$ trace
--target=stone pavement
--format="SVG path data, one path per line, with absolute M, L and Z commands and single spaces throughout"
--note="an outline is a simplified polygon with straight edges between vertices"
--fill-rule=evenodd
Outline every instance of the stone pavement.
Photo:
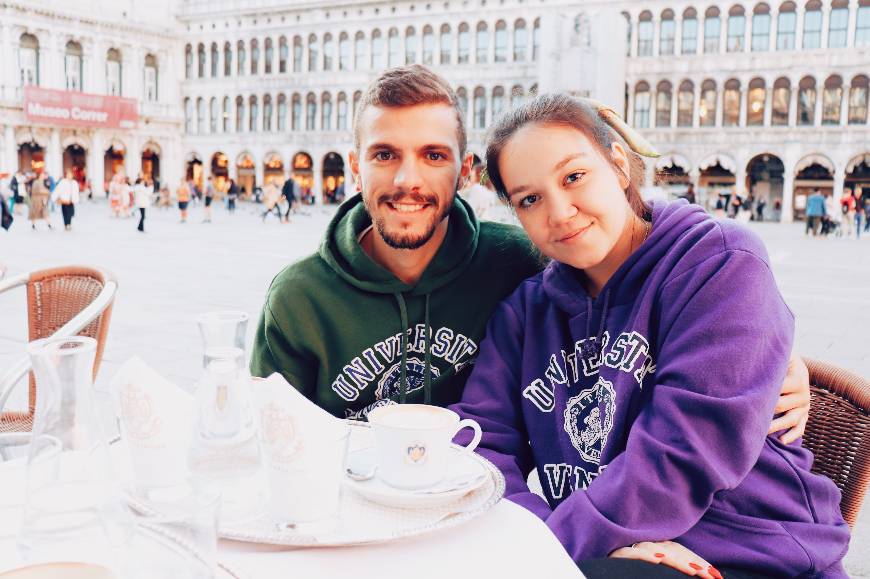
M 259 207 L 243 204 L 234 216 L 216 206 L 213 224 L 201 223 L 203 209 L 194 206 L 188 223 L 180 224 L 177 210 L 149 209 L 145 235 L 136 231 L 136 219 L 112 219 L 104 201 L 79 205 L 72 232 L 63 232 L 59 212 L 52 215 L 56 230 L 31 232 L 29 223 L 20 215 L 8 235 L 0 229 L 0 261 L 9 268 L 7 275 L 62 264 L 95 264 L 113 271 L 119 279 L 119 289 L 98 386 L 103 389 L 121 363 L 136 353 L 157 370 L 182 387 L 191 388 L 201 370 L 200 343 L 195 319 L 198 314 L 217 309 L 242 309 L 252 316 L 248 333 L 252 333 L 270 280 L 283 266 L 315 250 L 332 211 L 314 207 L 285 226 L 271 216 L 264 224 L 258 216 Z M 796 342 L 799 353 L 835 363 L 870 377 L 870 351 L 865 343 L 870 321 L 870 239 L 814 239 L 805 237 L 801 224 L 763 224 L 750 224 L 766 243 L 780 288 L 797 318 Z M 23 290 L 0 296 L 0 375 L 7 364 L 23 355 L 26 321 Z M 846 563 L 852 577 L 870 577 L 870 509 L 864 507 Z M 12 404 L 26 403 L 21 395 Z

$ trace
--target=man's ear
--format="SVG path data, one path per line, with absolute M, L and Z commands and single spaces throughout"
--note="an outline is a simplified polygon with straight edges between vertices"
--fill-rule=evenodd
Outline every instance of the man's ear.
M 460 175 L 458 187 L 460 190 L 466 186 L 471 175 L 474 162 L 474 154 L 471 152 L 467 152 L 462 161 L 460 169 Z
M 630 175 L 631 174 L 629 158 L 627 153 L 623 146 L 617 142 L 613 142 L 611 145 L 611 157 L 616 165 L 619 169 L 618 175 L 620 187 L 624 190 L 630 185 Z
M 359 158 L 355 150 L 351 150 L 348 154 L 348 158 L 351 171 L 353 177 L 354 185 L 356 192 L 361 192 L 362 188 L 361 179 L 359 168 Z

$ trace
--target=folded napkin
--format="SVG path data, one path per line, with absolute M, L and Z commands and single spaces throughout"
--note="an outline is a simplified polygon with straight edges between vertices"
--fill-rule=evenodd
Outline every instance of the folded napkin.
M 123 440 L 128 444 L 136 484 L 147 487 L 168 486 L 183 482 L 188 476 L 188 458 L 194 413 L 193 397 L 162 377 L 138 357 L 134 356 L 123 364 L 111 381 L 111 388 L 115 395 Z

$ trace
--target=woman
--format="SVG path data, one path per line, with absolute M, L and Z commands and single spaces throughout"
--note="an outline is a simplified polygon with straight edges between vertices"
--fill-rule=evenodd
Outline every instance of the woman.
M 79 202 L 80 192 L 78 182 L 74 179 L 72 169 L 67 169 L 65 176 L 57 185 L 55 191 L 58 202 L 61 206 L 65 230 L 70 231 L 73 217 L 75 213 L 75 205 Z
M 188 183 L 184 180 L 182 180 L 176 192 L 177 196 L 178 208 L 179 208 L 181 217 L 180 222 L 185 224 L 187 221 L 188 207 L 191 196 L 191 191 Z
M 49 220 L 48 209 L 48 204 L 51 193 L 46 181 L 46 176 L 44 172 L 40 172 L 37 177 L 33 180 L 31 187 L 31 194 L 29 216 L 33 230 L 36 230 L 36 222 L 40 220 L 44 220 L 50 230 L 52 226 Z
M 492 130 L 487 149 L 487 170 L 498 193 L 510 203 L 533 243 L 553 260 L 543 273 L 526 281 L 497 309 L 457 411 L 480 422 L 485 434 L 478 450 L 506 474 L 506 496 L 542 518 L 577 562 L 613 556 L 638 558 L 655 563 L 686 547 L 704 559 L 677 558 L 680 571 L 704 577 L 845 576 L 840 562 L 848 546 L 849 532 L 839 512 L 839 492 L 831 481 L 810 473 L 811 453 L 766 434 L 792 346 L 794 318 L 779 294 L 763 246 L 754 234 L 732 221 L 712 219 L 698 207 L 682 202 L 646 205 L 638 195 L 643 163 L 609 125 L 623 127 L 610 110 L 599 111 L 568 96 L 543 95 L 503 116 Z M 620 571 L 621 560 L 580 564 L 587 576 L 652 576 L 652 569 Z M 525 477 L 537 466 L 546 500 L 530 492 Z
M 151 197 L 153 190 L 153 185 L 150 179 L 141 177 L 136 180 L 134 188 L 134 195 L 135 205 L 138 209 L 140 214 L 140 219 L 137 228 L 139 232 L 145 232 L 144 225 L 146 214 L 146 209 L 151 205 Z

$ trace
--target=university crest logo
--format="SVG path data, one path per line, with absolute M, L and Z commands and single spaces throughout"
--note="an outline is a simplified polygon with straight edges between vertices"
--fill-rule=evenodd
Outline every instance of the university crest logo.
M 377 399 L 386 399 L 400 396 L 401 370 L 401 361 L 388 369 L 378 383 L 375 395 Z M 415 357 L 409 357 L 407 360 L 407 369 L 406 373 L 407 387 L 407 393 L 415 391 L 424 387 L 425 366 L 424 362 Z M 430 365 L 430 374 L 431 380 L 433 383 L 440 374 L 439 369 Z
M 570 438 L 572 444 L 584 460 L 591 463 L 600 464 L 601 456 L 607 441 L 608 436 L 613 426 L 615 407 L 615 392 L 612 383 L 600 378 L 592 388 L 583 391 L 568 400 L 564 413 L 564 428 Z

